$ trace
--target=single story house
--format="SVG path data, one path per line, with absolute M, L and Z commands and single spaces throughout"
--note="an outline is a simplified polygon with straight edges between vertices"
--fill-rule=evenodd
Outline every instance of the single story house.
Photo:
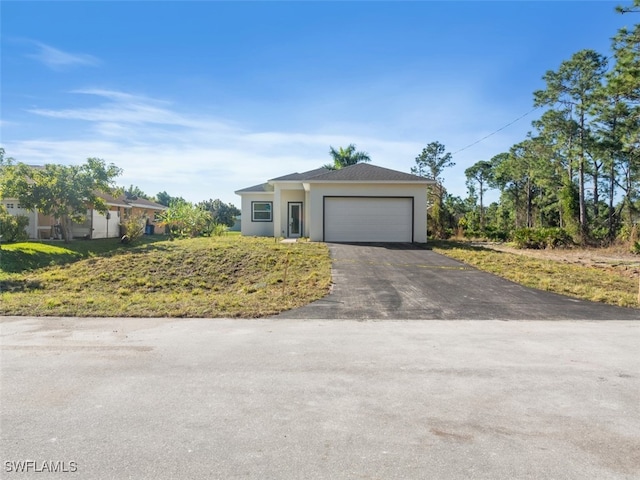
M 165 233 L 164 227 L 159 226 L 161 213 L 168 209 L 166 206 L 143 198 L 130 198 L 120 197 L 128 206 L 125 212 L 125 216 L 132 215 L 136 215 L 141 216 L 146 219 L 146 225 L 147 229 L 146 233 Z
M 104 238 L 117 238 L 121 237 L 120 223 L 130 215 L 138 215 L 146 219 L 147 233 L 164 233 L 163 229 L 158 226 L 159 216 L 167 207 L 151 201 L 139 198 L 131 199 L 121 196 L 116 198 L 108 194 L 101 193 L 100 197 L 107 203 L 108 211 L 104 214 L 99 212 L 90 206 L 87 210 L 85 222 L 72 224 L 72 237 L 93 239 Z M 56 229 L 57 219 L 52 216 L 48 216 L 34 210 L 27 210 L 20 205 L 17 199 L 6 198 L 1 201 L 11 215 L 25 215 L 30 221 L 26 228 L 29 238 L 34 240 L 51 239 L 61 239 L 61 233 Z
M 427 186 L 435 183 L 433 180 L 365 163 L 360 163 L 337 170 L 321 168 L 302 173 L 295 173 L 271 179 L 265 183 L 235 191 L 241 198 L 241 209 L 242 215 L 241 234 L 249 236 L 267 236 L 291 238 L 306 237 L 313 241 L 338 242 L 410 242 L 425 243 L 427 239 L 426 207 L 427 203 Z
M 100 196 L 107 204 L 108 210 L 105 214 L 98 211 L 91 207 L 88 209 L 85 222 L 80 224 L 75 222 L 72 226 L 72 237 L 79 238 L 95 239 L 100 238 L 118 238 L 121 236 L 120 229 L 120 224 L 130 206 L 121 198 L 115 198 L 107 194 L 101 193 Z

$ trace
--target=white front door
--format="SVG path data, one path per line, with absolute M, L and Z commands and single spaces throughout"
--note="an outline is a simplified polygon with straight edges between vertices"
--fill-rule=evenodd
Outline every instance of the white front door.
M 288 238 L 297 238 L 302 236 L 302 202 L 290 202 L 288 205 Z

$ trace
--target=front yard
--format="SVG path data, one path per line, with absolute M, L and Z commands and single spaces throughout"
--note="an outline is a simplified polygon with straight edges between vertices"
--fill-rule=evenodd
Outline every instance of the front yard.
M 331 282 L 331 262 L 326 244 L 320 243 L 278 243 L 271 238 L 228 236 L 172 241 L 159 237 L 144 237 L 138 246 L 126 246 L 113 239 L 74 242 L 70 244 L 37 242 L 3 245 L 0 251 L 0 315 L 132 317 L 263 317 L 305 305 L 328 294 Z M 433 242 L 429 245 L 436 251 L 524 285 L 593 301 L 628 307 L 638 307 L 638 278 L 640 267 L 637 262 L 585 263 L 586 252 L 564 252 L 561 258 L 549 258 L 550 252 L 522 252 L 498 251 L 452 242 Z M 578 257 L 581 262 L 568 262 L 568 254 Z
M 269 238 L 249 238 L 237 235 L 176 241 L 148 239 L 138 246 L 129 247 L 120 245 L 116 240 L 78 241 L 68 245 L 33 242 L 1 246 L 0 255 L 0 315 L 84 316 L 117 317 L 262 317 L 307 304 L 326 295 L 330 286 L 330 260 L 327 247 L 320 243 L 280 244 Z

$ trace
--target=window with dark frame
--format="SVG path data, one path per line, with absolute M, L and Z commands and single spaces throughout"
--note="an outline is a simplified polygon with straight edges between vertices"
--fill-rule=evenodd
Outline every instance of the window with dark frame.
M 252 203 L 252 222 L 272 222 L 272 202 L 260 202 L 256 201 Z

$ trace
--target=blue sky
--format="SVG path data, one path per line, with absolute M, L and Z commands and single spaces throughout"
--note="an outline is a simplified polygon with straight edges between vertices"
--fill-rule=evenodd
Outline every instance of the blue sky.
M 152 196 L 162 191 L 194 201 L 216 198 L 239 205 L 234 191 L 284 174 L 314 169 L 330 161 L 328 149 L 354 143 L 369 154 L 373 164 L 408 172 L 424 146 L 437 139 L 452 153 L 457 166 L 444 171 L 445 187 L 454 195 L 466 196 L 464 170 L 478 160 L 487 160 L 525 138 L 539 110 L 468 149 L 463 149 L 533 109 L 533 91 L 545 87 L 541 77 L 579 50 L 589 48 L 609 55 L 610 39 L 620 27 L 638 22 L 634 14 L 619 15 L 613 9 L 623 1 L 475 1 L 237 2 L 189 1 L 174 2 L 0 1 L 1 33 L 1 143 L 7 155 L 27 164 L 80 164 L 88 157 L 99 157 L 124 169 L 118 185 L 136 185 Z

